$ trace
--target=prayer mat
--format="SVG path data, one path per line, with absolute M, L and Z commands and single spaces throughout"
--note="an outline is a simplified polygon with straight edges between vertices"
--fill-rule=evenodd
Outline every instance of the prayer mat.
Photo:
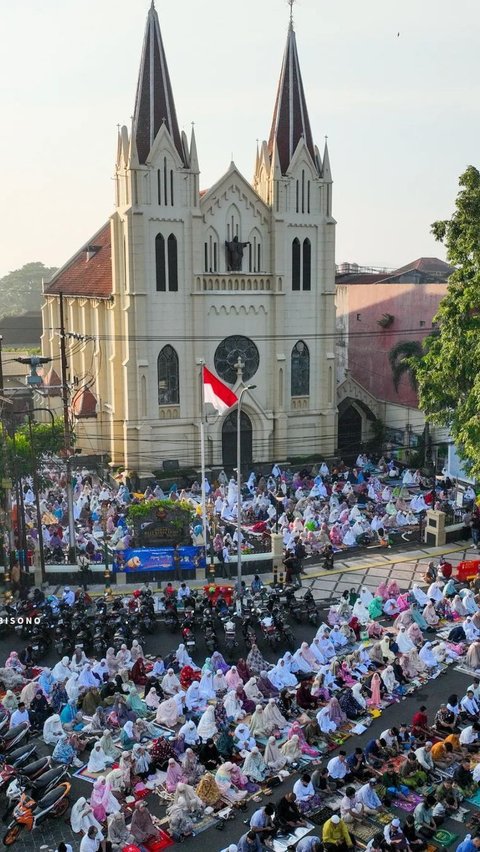
M 193 825 L 194 825 L 193 831 L 195 835 L 199 834 L 211 828 L 218 822 L 218 818 L 217 814 L 213 813 L 212 814 L 204 815 L 199 821 L 194 821 Z
M 337 731 L 327 735 L 333 744 L 334 743 L 336 747 L 341 746 L 347 739 L 351 737 L 351 734 L 348 732 Z
M 466 809 L 460 807 L 456 812 L 449 814 L 449 818 L 457 822 L 465 823 L 465 819 L 469 811 Z
M 445 829 L 439 829 L 433 836 L 432 841 L 437 845 L 444 847 L 448 847 L 454 843 L 457 839 L 459 835 L 451 832 Z
M 479 789 L 472 797 L 467 799 L 468 802 L 473 805 L 479 808 L 480 808 L 480 791 Z
M 311 813 L 309 817 L 314 824 L 319 826 L 323 826 L 324 822 L 332 816 L 333 812 L 332 807 L 324 806 L 316 811 Z
M 413 812 L 415 808 L 419 803 L 423 801 L 423 797 L 419 796 L 414 793 L 410 793 L 407 800 L 401 799 L 395 799 L 391 802 L 393 806 L 402 810 L 408 813 Z
M 355 823 L 355 829 L 353 832 L 355 838 L 361 841 L 366 844 L 378 833 L 378 827 L 374 824 L 365 822 L 365 823 Z
M 280 834 L 274 839 L 273 844 L 274 852 L 286 852 L 287 849 L 297 844 L 300 839 L 305 836 L 314 828 L 313 823 L 308 823 L 304 826 L 299 826 L 295 831 L 285 835 Z
M 377 814 L 373 815 L 369 815 L 368 819 L 373 823 L 378 826 L 383 827 L 391 823 L 393 816 L 392 812 L 381 812 Z
M 480 672 L 477 670 L 473 669 L 469 667 L 464 663 L 461 663 L 455 666 L 454 665 L 454 670 L 469 675 L 467 676 L 471 677 L 478 674 Z
M 436 844 L 430 843 L 428 844 L 427 844 L 425 852 L 438 852 L 438 847 L 434 845 Z
M 74 773 L 74 777 L 84 780 L 89 783 L 94 784 L 97 779 L 106 775 L 110 771 L 115 768 L 118 768 L 119 763 L 114 763 L 112 766 L 102 772 L 95 773 L 88 770 L 87 765 L 89 764 L 85 764 L 81 767 Z

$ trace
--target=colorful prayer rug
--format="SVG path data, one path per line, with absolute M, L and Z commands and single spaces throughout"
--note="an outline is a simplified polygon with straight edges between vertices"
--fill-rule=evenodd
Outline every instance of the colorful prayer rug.
M 437 845 L 444 847 L 448 847 L 453 844 L 458 837 L 458 835 L 449 831 L 445 829 L 439 829 L 433 836 L 432 841 Z

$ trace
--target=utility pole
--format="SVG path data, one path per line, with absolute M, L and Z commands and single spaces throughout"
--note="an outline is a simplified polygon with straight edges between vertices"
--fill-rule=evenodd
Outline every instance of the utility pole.
M 15 540 L 12 517 L 12 481 L 10 475 L 10 466 L 8 462 L 8 448 L 7 444 L 5 424 L 2 417 L 2 448 L 4 455 L 5 463 L 4 467 L 5 477 L 3 484 L 5 493 L 5 524 L 8 535 L 8 547 L 5 556 L 5 575 L 9 574 L 9 569 L 13 566 L 15 559 Z M 12 403 L 4 398 L 3 352 L 2 348 L 3 338 L 0 334 L 0 403 L 3 416 L 3 405 Z
M 73 506 L 73 494 L 71 474 L 71 460 L 72 446 L 69 416 L 69 396 L 67 378 L 67 370 L 66 339 L 64 317 L 64 311 L 63 294 L 59 293 L 59 300 L 60 326 L 60 343 L 62 394 L 64 427 L 64 443 L 66 464 L 68 521 L 69 533 L 69 545 L 68 558 L 69 564 L 76 564 L 75 524 Z

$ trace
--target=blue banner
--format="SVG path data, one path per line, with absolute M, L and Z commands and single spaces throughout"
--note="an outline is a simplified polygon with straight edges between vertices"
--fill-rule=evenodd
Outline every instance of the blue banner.
M 114 568 L 117 571 L 133 572 L 140 571 L 172 571 L 175 567 L 174 555 L 175 547 L 159 547 L 157 548 L 131 548 L 122 552 L 120 559 L 117 558 Z M 180 570 L 186 570 L 206 567 L 205 548 L 196 546 L 182 546 L 177 548 L 177 552 L 180 558 L 179 564 Z

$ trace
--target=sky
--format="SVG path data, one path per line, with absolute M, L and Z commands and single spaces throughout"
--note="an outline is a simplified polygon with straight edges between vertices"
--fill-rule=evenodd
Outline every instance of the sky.
M 337 223 L 337 261 L 393 268 L 423 255 L 444 257 L 443 247 L 429 235 L 432 221 L 451 216 L 460 175 L 468 164 L 480 165 L 480 82 L 478 44 L 480 5 L 477 0 L 332 0 L 298 0 L 294 7 L 297 41 L 313 135 L 321 151 L 327 134 L 334 182 L 333 210 Z M 133 109 L 144 27 L 150 0 L 0 0 L 0 100 L 2 120 L 0 148 L 2 203 L 0 209 L 0 276 L 32 260 L 60 266 L 106 221 L 113 209 L 113 174 L 118 124 L 129 124 Z M 290 13 L 286 0 L 174 0 L 156 0 L 180 125 L 188 134 L 195 121 L 202 188 L 207 188 L 226 171 L 232 157 L 242 173 L 252 179 L 257 141 L 268 137 Z

